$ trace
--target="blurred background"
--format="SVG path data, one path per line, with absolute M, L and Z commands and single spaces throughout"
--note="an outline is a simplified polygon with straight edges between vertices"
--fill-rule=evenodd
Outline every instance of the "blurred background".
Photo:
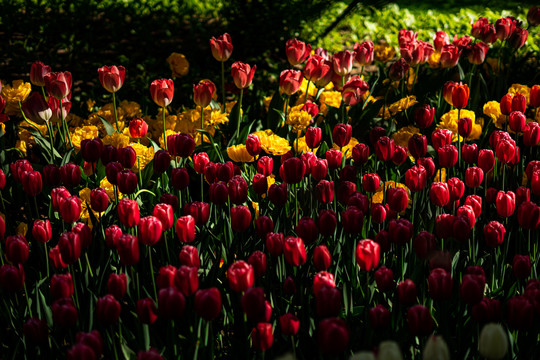
M 39 60 L 51 66 L 53 71 L 71 71 L 74 82 L 74 112 L 89 99 L 106 101 L 107 94 L 99 85 L 97 69 L 104 65 L 122 65 L 126 67 L 126 83 L 119 95 L 125 99 L 139 101 L 143 107 L 150 104 L 149 87 L 151 80 L 173 76 L 166 60 L 172 52 L 184 54 L 189 62 L 189 73 L 175 80 L 176 88 L 174 106 L 191 106 L 192 85 L 205 77 L 219 83 L 221 69 L 220 64 L 210 55 L 209 38 L 227 32 L 231 35 L 234 47 L 231 61 L 226 63 L 227 72 L 233 60 L 257 65 L 254 92 L 276 89 L 276 79 L 280 71 L 288 67 L 284 50 L 286 40 L 293 37 L 309 42 L 314 48 L 321 46 L 332 52 L 352 47 L 354 43 L 368 38 L 377 41 L 383 39 L 397 47 L 397 34 L 401 27 L 419 31 L 419 39 L 431 41 L 436 30 L 445 30 L 452 38 L 454 34 L 461 36 L 470 33 L 470 23 L 483 15 L 494 22 L 498 17 L 511 15 L 525 20 L 530 3 L 519 1 L 443 1 L 434 9 L 432 1 L 400 1 L 399 5 L 388 1 L 272 0 L 185 0 L 181 1 L 163 0 L 1 0 L 0 5 L 0 78 L 5 83 L 17 79 L 28 81 L 31 63 Z M 538 28 L 532 30 L 527 43 L 532 51 L 538 51 Z

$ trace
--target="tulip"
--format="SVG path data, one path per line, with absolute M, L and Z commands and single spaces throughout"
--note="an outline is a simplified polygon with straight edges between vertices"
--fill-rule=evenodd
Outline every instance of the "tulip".
M 402 80 L 405 76 L 406 73 L 408 73 L 410 66 L 402 57 L 392 64 L 389 70 L 389 78 L 393 81 L 398 81 Z
M 137 360 L 164 360 L 163 356 L 161 356 L 159 351 L 153 348 L 148 349 L 150 350 L 144 351 L 139 351 L 137 354 Z
M 360 267 L 360 269 L 365 271 L 369 271 L 377 267 L 379 262 L 380 254 L 380 247 L 377 243 L 370 239 L 365 239 L 359 241 L 356 248 L 355 257 L 357 263 Z
M 371 325 L 374 330 L 382 330 L 388 328 L 390 324 L 390 311 L 383 305 L 380 304 L 370 309 L 368 313 Z
M 475 188 L 480 186 L 482 182 L 484 177 L 484 173 L 482 169 L 478 167 L 471 167 L 466 169 L 465 174 L 465 183 L 467 186 L 471 188 Z
M 449 203 L 450 197 L 449 189 L 447 183 L 436 182 L 431 185 L 429 196 L 432 202 L 437 206 L 444 206 Z
M 379 189 L 381 180 L 378 174 L 376 173 L 374 173 L 364 174 L 362 184 L 365 192 L 374 193 Z
M 290 96 L 296 93 L 300 87 L 302 80 L 302 72 L 294 70 L 283 70 L 280 75 L 280 92 Z
M 111 325 L 117 322 L 119 318 L 121 310 L 121 305 L 112 295 L 108 294 L 103 297 L 98 299 L 96 307 L 96 314 L 99 321 L 105 325 Z
M 459 83 L 455 85 L 455 86 L 452 90 L 452 105 L 458 109 L 462 109 L 466 107 L 469 97 L 469 88 L 467 84 L 463 84 Z
M 185 309 L 185 298 L 181 291 L 173 287 L 167 287 L 169 288 L 164 288 L 159 291 L 158 300 L 158 307 L 160 314 L 163 318 L 168 319 L 176 320 L 180 318 L 183 314 Z
M 416 159 L 421 158 L 425 156 L 427 151 L 427 137 L 423 135 L 418 134 L 415 134 L 409 139 L 408 143 L 408 147 L 409 151 L 414 158 Z
M 253 286 L 254 282 L 254 270 L 252 266 L 244 261 L 240 260 L 233 263 L 229 268 L 227 274 L 229 285 L 232 290 L 236 292 L 242 292 Z
M 508 120 L 510 129 L 515 132 L 521 132 L 525 129 L 526 121 L 526 117 L 523 112 L 519 111 L 514 111 L 510 113 Z
M 280 171 L 280 175 L 285 183 L 290 184 L 295 184 L 299 183 L 302 179 L 306 171 L 306 167 L 302 160 L 296 157 L 293 157 L 286 160 L 281 166 Z
M 58 246 L 61 256 L 62 261 L 67 264 L 72 264 L 80 258 L 82 245 L 80 237 L 77 233 L 71 232 L 64 232 L 60 237 L 58 242 Z
M 435 113 L 435 108 L 432 107 L 428 105 L 423 105 L 419 107 L 414 111 L 414 120 L 417 125 L 422 129 L 424 129 L 430 127 L 433 121 Z
M 216 91 L 216 87 L 215 87 L 214 83 L 209 80 L 201 80 L 197 85 L 193 85 L 193 90 L 194 94 L 193 98 L 196 105 L 201 107 L 201 111 L 210 104 L 214 95 Z
M 210 215 L 209 210 L 209 204 L 202 202 L 193 202 L 187 203 L 183 206 L 183 212 L 184 216 L 186 215 L 190 215 L 195 219 L 195 225 L 200 227 L 204 225 L 208 220 Z
M 314 220 L 309 217 L 305 216 L 301 218 L 296 226 L 295 230 L 298 236 L 308 245 L 313 243 L 317 240 L 318 236 L 318 232 L 316 224 Z
M 137 315 L 140 321 L 144 324 L 153 324 L 157 319 L 157 309 L 152 298 L 148 297 L 137 301 Z
M 175 272 L 174 283 L 176 288 L 180 290 L 184 296 L 189 296 L 194 294 L 197 290 L 199 286 L 198 269 L 193 267 L 183 265 Z
M 324 272 L 320 272 L 314 279 L 313 287 L 314 286 L 313 292 L 316 300 L 316 309 L 317 315 L 321 318 L 336 316 L 340 313 L 342 305 L 342 299 L 341 292 L 336 288 L 332 274 Z M 322 274 L 326 274 L 326 276 L 321 276 Z
M 363 101 L 363 95 L 369 90 L 369 86 L 367 82 L 363 80 L 357 75 L 352 77 L 343 85 L 342 94 L 343 101 L 346 105 L 353 106 Z
M 342 214 L 341 218 L 344 232 L 348 234 L 358 234 L 362 231 L 364 219 L 364 214 L 360 209 L 355 206 L 349 206 L 346 210 L 341 213 Z
M 146 137 L 148 129 L 148 125 L 143 119 L 139 118 L 133 118 L 129 123 L 129 132 L 131 137 L 134 138 L 142 138 Z
M 63 298 L 54 301 L 51 306 L 52 316 L 54 324 L 62 328 L 69 328 L 75 326 L 77 322 L 78 318 L 78 312 L 71 298 Z
M 45 344 L 48 338 L 48 330 L 47 321 L 43 320 L 36 317 L 32 317 L 25 322 L 23 326 L 23 331 L 25 339 L 28 343 L 41 346 Z
M 323 354 L 336 355 L 342 354 L 348 346 L 349 340 L 349 330 L 344 320 L 337 318 L 329 318 L 319 322 L 317 339 L 320 349 Z
M 256 287 L 248 288 L 242 297 L 241 302 L 243 312 L 245 313 L 248 320 L 254 322 L 264 321 L 265 317 L 266 308 L 265 303 L 265 298 L 264 289 Z
M 405 183 L 411 192 L 419 192 L 423 190 L 426 184 L 427 178 L 427 172 L 423 166 L 416 165 L 407 170 L 405 174 Z
M 41 124 L 50 120 L 53 114 L 51 109 L 41 93 L 34 92 L 22 105 L 22 110 L 27 118 L 37 123 Z
M 62 298 L 71 297 L 74 292 L 74 287 L 72 277 L 72 275 L 68 273 L 69 274 L 56 274 L 51 277 L 50 286 L 50 291 L 52 296 L 54 300 Z
M 195 237 L 195 221 L 194 217 L 190 215 L 185 215 L 187 216 L 182 216 L 178 218 L 175 227 L 176 233 L 180 242 L 185 243 L 189 243 L 194 241 Z
M 282 254 L 283 250 L 283 246 L 284 240 L 283 234 L 279 233 L 277 233 L 269 232 L 266 236 L 265 240 L 265 244 L 268 252 L 274 257 L 278 257 Z
M 409 199 L 407 191 L 403 188 L 399 187 L 389 188 L 387 191 L 387 201 L 389 206 L 391 210 L 397 213 L 403 212 L 407 208 Z
M 279 207 L 284 205 L 287 201 L 287 185 L 288 184 L 285 183 L 281 184 L 273 184 L 268 190 L 268 197 L 269 199 L 274 205 Z
M 319 212 L 318 225 L 320 234 L 324 236 L 329 236 L 333 234 L 336 228 L 337 224 L 337 217 L 334 211 L 330 210 L 322 210 Z
M 311 51 L 311 45 L 305 43 L 296 39 L 289 39 L 286 43 L 286 53 L 289 63 L 293 66 L 297 65 L 303 62 L 310 55 Z
M 515 277 L 519 279 L 525 279 L 530 276 L 531 270 L 531 261 L 529 256 L 516 254 L 513 259 L 512 265 L 512 269 Z
M 105 240 L 108 247 L 112 249 L 115 248 L 118 240 L 123 234 L 121 228 L 116 225 L 112 225 L 105 229 Z
M 139 239 L 142 244 L 150 246 L 156 244 L 160 240 L 163 230 L 162 222 L 158 218 L 154 216 L 148 216 L 141 219 L 138 224 L 138 233 Z
M 445 270 L 440 268 L 435 268 L 437 269 L 432 270 L 428 278 L 429 294 L 431 298 L 438 301 L 442 301 L 447 300 L 451 297 L 453 285 L 453 281 L 450 273 Z
M 508 300 L 507 305 L 507 320 L 509 328 L 519 330 L 525 331 L 530 329 L 533 325 L 534 313 L 534 309 L 533 305 L 527 297 L 523 296 L 514 296 Z
M 109 198 L 107 192 L 102 188 L 96 188 L 91 191 L 90 198 L 90 203 L 92 210 L 96 211 L 97 212 L 101 212 L 105 211 L 108 207 L 109 203 Z
M 378 139 L 375 145 L 375 153 L 379 161 L 386 161 L 391 160 L 395 150 L 394 140 L 385 136 Z
M 230 36 L 227 32 L 217 38 L 213 37 L 210 40 L 210 45 L 212 54 L 214 58 L 218 61 L 222 62 L 227 61 L 230 57 L 232 53 L 233 47 Z
M 167 266 L 163 266 L 159 269 L 159 273 L 156 279 L 157 288 L 159 289 L 166 288 L 171 286 L 175 286 L 175 276 L 177 272 L 177 268 L 172 265 L 165 265 Z
M 267 350 L 272 347 L 273 341 L 273 333 L 272 324 L 263 322 L 259 322 L 253 329 L 251 333 L 251 337 L 252 343 L 254 348 L 258 350 L 263 351 Z
M 172 101 L 174 94 L 174 84 L 173 80 L 169 79 L 160 79 L 158 80 L 154 80 L 151 84 L 150 88 L 151 96 L 154 102 L 160 107 L 167 107 Z
M 49 72 L 43 76 L 43 77 L 48 94 L 58 100 L 62 100 L 67 97 L 71 91 L 72 81 L 72 77 L 70 72 Z
M 81 171 L 80 166 L 72 163 L 68 163 L 60 167 L 60 173 L 61 179 L 64 184 L 69 187 L 74 187 L 80 184 L 81 178 Z
M 360 44 L 356 43 L 354 47 L 355 59 L 361 66 L 369 65 L 373 62 L 374 58 L 374 46 L 373 42 L 368 40 L 369 41 L 364 41 Z
M 105 171 L 107 179 L 111 184 L 117 185 L 117 176 L 119 172 L 123 170 L 123 166 L 118 162 L 111 162 L 106 165 Z
M 487 324 L 482 328 L 479 339 L 479 344 L 478 346 L 479 352 L 484 358 L 496 360 L 503 359 L 506 355 L 508 351 L 508 340 L 506 332 L 500 324 L 490 323 L 492 324 Z
M 30 80 L 33 85 L 38 86 L 44 87 L 45 85 L 45 78 L 44 80 L 45 75 L 51 72 L 51 67 L 47 65 L 46 65 L 40 61 L 35 61 L 31 66 L 30 76 Z
M 302 238 L 289 236 L 289 237 L 285 238 L 283 245 L 283 253 L 286 261 L 289 265 L 294 266 L 299 266 L 305 263 L 307 258 L 305 246 Z
M 235 84 L 238 89 L 243 89 L 247 88 L 251 85 L 256 68 L 256 64 L 252 67 L 239 61 L 232 64 L 231 69 L 231 73 L 233 80 Z
M 260 251 L 256 251 L 252 253 L 248 259 L 248 263 L 253 267 L 255 274 L 256 277 L 260 277 L 266 273 L 267 263 L 266 255 L 262 252 Z
M 121 223 L 126 227 L 132 227 L 138 225 L 140 219 L 139 208 L 137 203 L 135 200 L 131 200 L 127 198 L 123 198 L 118 204 L 118 216 Z
M 182 133 L 170 135 L 167 138 L 167 144 L 169 152 L 174 156 L 179 156 L 183 158 L 186 158 L 191 156 L 195 148 L 195 143 L 193 138 L 190 134 Z
M 352 136 L 352 126 L 348 124 L 337 124 L 334 128 L 332 134 L 332 138 L 335 144 L 339 146 L 340 147 L 346 146 L 350 141 Z
M 467 274 L 463 276 L 460 288 L 460 295 L 463 301 L 468 304 L 472 305 L 480 302 L 483 298 L 484 289 L 485 285 L 485 276 L 474 274 Z
M 540 125 L 535 122 L 531 122 L 526 124 L 523 130 L 523 142 L 525 146 L 535 146 L 539 144 L 540 140 Z
M 456 147 L 452 145 L 445 145 L 439 148 L 438 147 L 438 151 L 439 163 L 442 168 L 447 168 L 447 169 L 452 167 L 455 166 L 458 160 L 458 151 Z
M 457 66 L 461 54 L 461 50 L 459 47 L 452 44 L 447 44 L 442 47 L 441 52 L 440 58 L 441 68 L 451 68 Z
M 210 162 L 208 154 L 204 152 L 196 153 L 193 157 L 193 165 L 195 172 L 199 174 L 203 174 L 205 169 L 206 165 Z
M 327 270 L 330 266 L 332 261 L 332 258 L 330 252 L 326 246 L 324 245 L 320 245 L 316 247 L 315 248 L 313 254 L 313 261 L 315 268 L 319 271 L 323 271 Z
M 523 28 L 516 27 L 508 39 L 508 44 L 516 50 L 520 48 L 524 45 L 527 40 L 528 36 L 528 31 L 525 29 L 521 29 Z
M 234 232 L 242 232 L 246 231 L 249 227 L 251 223 L 251 213 L 248 207 L 240 205 L 235 207 L 231 208 L 231 226 Z
M 195 294 L 195 299 L 194 304 L 195 310 L 198 316 L 208 321 L 211 321 L 217 318 L 221 312 L 221 307 L 222 303 L 220 291 L 215 287 L 207 289 L 202 289 L 198 290 Z
M 404 306 L 410 306 L 416 302 L 417 292 L 416 286 L 412 280 L 406 279 L 398 284 L 397 287 L 398 297 L 398 301 Z
M 430 312 L 428 308 L 422 305 L 415 305 L 408 310 L 407 315 L 407 321 L 410 332 L 415 336 L 427 336 L 432 332 L 434 324 L 433 319 Z
M 120 262 L 124 265 L 134 265 L 138 263 L 140 255 L 139 248 L 139 243 L 136 237 L 132 235 L 128 234 L 124 234 L 118 239 L 116 248 L 120 259 Z
M 366 144 L 360 143 L 356 145 L 355 146 L 352 151 L 352 155 L 354 162 L 363 165 L 368 162 L 369 154 L 369 148 Z
M 378 290 L 382 292 L 387 292 L 394 288 L 394 276 L 392 270 L 382 265 L 378 270 L 375 271 L 374 275 Z
M 511 191 L 505 192 L 500 190 L 497 195 L 496 200 L 497 214 L 502 217 L 507 217 L 511 216 L 514 212 L 515 208 L 515 193 Z
M 35 240 L 41 243 L 46 243 L 51 240 L 52 236 L 52 230 L 50 221 L 47 219 L 43 220 L 36 220 L 33 225 L 32 230 L 32 235 Z M 3 232 L 0 231 L 0 240 L 3 239 Z M 3 217 L 2 219 L 1 221 L 3 221 Z
M 388 231 L 392 242 L 398 245 L 405 245 L 411 239 L 412 235 L 413 227 L 412 223 L 408 220 L 404 218 L 400 218 L 398 219 L 392 219 L 389 223 Z
M 290 313 L 286 313 L 279 318 L 280 327 L 283 334 L 283 335 L 288 336 L 293 336 L 297 334 L 299 329 L 300 324 L 300 320 L 294 315 Z
M 107 283 L 107 289 L 109 294 L 113 295 L 116 299 L 121 300 L 125 296 L 127 289 L 127 278 L 126 274 L 120 274 L 110 273 Z
M 463 144 L 462 147 L 462 158 L 465 163 L 470 164 L 477 163 L 478 161 L 478 153 L 479 155 L 478 146 L 475 144 Z
M 116 180 L 117 185 L 120 192 L 124 194 L 132 194 L 137 190 L 138 182 L 137 175 L 129 169 L 125 169 L 117 173 Z

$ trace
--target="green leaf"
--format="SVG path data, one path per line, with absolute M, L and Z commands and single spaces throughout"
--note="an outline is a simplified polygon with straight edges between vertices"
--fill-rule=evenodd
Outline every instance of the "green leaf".
M 229 117 L 229 128 L 233 135 L 231 137 L 229 144 L 235 140 L 236 130 L 238 126 L 241 122 L 241 117 L 240 106 L 239 102 L 236 102 L 236 103 L 232 109 L 230 114 Z
M 42 305 L 42 309 L 45 314 L 45 319 L 47 322 L 47 323 L 50 328 L 53 326 L 52 313 L 51 309 L 45 304 L 47 304 L 45 298 L 45 297 L 41 291 L 39 289 L 40 303 Z
M 115 131 L 114 127 L 105 119 L 102 117 L 98 115 L 98 116 L 102 122 L 108 135 L 112 135 Z
M 66 153 L 63 158 L 61 163 L 61 167 L 62 166 L 69 162 L 70 160 L 71 155 L 74 149 L 73 148 L 71 149 L 67 152 Z
M 162 150 L 161 149 L 160 145 L 153 140 L 149 137 L 146 138 L 149 140 L 153 147 L 154 151 L 155 152 L 160 151 L 158 150 Z
M 221 110 L 221 105 L 220 107 L 219 103 L 214 100 L 212 100 L 210 104 L 211 109 L 214 110 Z

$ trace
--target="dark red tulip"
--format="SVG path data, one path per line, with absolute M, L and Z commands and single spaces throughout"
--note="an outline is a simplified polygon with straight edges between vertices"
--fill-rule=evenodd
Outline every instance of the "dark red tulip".
M 398 284 L 397 287 L 398 297 L 398 301 L 404 306 L 410 306 L 417 302 L 416 298 L 417 296 L 417 291 L 416 286 L 412 280 L 406 279 Z
M 163 232 L 173 227 L 174 221 L 174 215 L 172 206 L 168 204 L 163 203 L 159 203 L 154 206 L 153 212 L 153 216 L 159 219 L 162 225 Z
M 140 218 L 139 208 L 137 202 L 133 200 L 127 198 L 123 198 L 118 204 L 118 216 L 120 221 L 124 226 L 129 228 L 138 225 Z
M 365 191 L 370 193 L 374 193 L 379 189 L 381 181 L 381 179 L 377 173 L 364 174 L 362 184 Z
M 515 277 L 519 279 L 525 279 L 530 276 L 531 272 L 531 261 L 529 256 L 516 254 L 513 259 L 512 265 L 512 269 Z
M 465 138 L 469 137 L 472 131 L 473 127 L 473 123 L 471 118 L 467 117 L 463 118 L 458 119 L 458 133 L 461 137 Z
M 51 248 L 49 251 L 49 258 L 51 261 L 55 269 L 63 269 L 68 267 L 68 265 L 63 262 L 60 251 L 58 245 L 55 245 L 57 246 Z
M 272 347 L 273 341 L 273 331 L 272 324 L 264 322 L 259 322 L 253 329 L 251 333 L 251 337 L 252 343 L 254 348 L 258 350 L 263 351 L 267 350 Z
M 175 282 L 176 288 L 180 290 L 185 297 L 192 295 L 197 291 L 199 286 L 198 269 L 193 267 L 183 265 L 176 271 L 174 280 Z
M 392 157 L 392 162 L 396 165 L 400 165 L 402 164 L 406 161 L 407 157 L 407 149 L 404 147 L 397 145 L 396 144 L 394 153 Z
M 288 184 L 285 183 L 281 184 L 272 184 L 269 189 L 268 192 L 268 197 L 270 201 L 271 202 L 276 206 L 280 207 L 286 204 L 287 200 L 287 185 Z
M 391 160 L 394 154 L 395 148 L 394 140 L 387 137 L 388 136 L 384 136 L 379 138 L 375 144 L 375 153 L 379 161 L 387 161 Z
M 246 316 L 249 321 L 257 323 L 257 322 L 265 320 L 265 313 L 266 311 L 264 290 L 259 287 L 252 287 L 247 289 L 243 295 L 241 301 L 242 309 Z
M 219 181 L 221 182 L 215 182 L 210 184 L 209 193 L 209 198 L 211 202 L 217 205 L 224 205 L 229 198 L 229 191 L 226 183 Z M 264 193 L 266 193 L 266 184 L 265 186 Z M 259 173 L 255 176 L 260 175 Z
M 112 225 L 105 229 L 105 239 L 107 246 L 111 249 L 115 249 L 119 238 L 123 235 L 121 228 L 116 225 Z
M 267 263 L 266 255 L 262 252 L 257 250 L 258 251 L 253 252 L 248 259 L 248 263 L 253 267 L 255 274 L 256 277 L 260 277 L 266 273 Z
M 316 186 L 316 192 L 317 200 L 321 203 L 326 204 L 331 203 L 334 199 L 334 181 L 320 180 L 318 184 Z
M 41 243 L 46 243 L 51 240 L 52 236 L 52 230 L 50 222 L 47 218 L 46 220 L 36 220 L 32 228 L 32 235 L 35 240 Z M 0 231 L 0 241 L 3 237 L 3 233 L 4 232 Z
M 163 232 L 162 222 L 155 216 L 148 216 L 140 219 L 138 226 L 138 235 L 139 239 L 142 244 L 151 246 L 156 244 L 160 239 Z
M 335 285 L 326 285 L 322 283 L 316 293 L 314 291 L 316 302 L 316 308 L 317 316 L 321 318 L 336 316 L 340 313 L 342 306 L 342 296 L 340 290 L 335 287 Z
M 511 191 L 505 192 L 500 190 L 497 194 L 496 200 L 497 214 L 502 217 L 507 217 L 511 216 L 514 212 L 515 208 L 515 193 Z
M 192 202 L 186 203 L 183 207 L 183 215 L 190 215 L 194 218 L 196 226 L 201 227 L 207 223 L 210 215 L 210 208 L 208 203 L 200 202 Z
M 438 153 L 439 163 L 440 167 L 446 168 L 450 168 L 454 166 L 457 162 L 458 158 L 458 151 L 456 147 L 452 145 L 444 145 L 438 149 Z
M 260 140 L 258 136 L 253 134 L 249 134 L 246 140 L 246 148 L 248 152 L 251 156 L 256 156 L 260 154 L 261 150 L 261 145 Z
M 447 300 L 451 297 L 453 286 L 453 281 L 450 273 L 445 270 L 440 268 L 437 268 L 432 270 L 428 278 L 428 284 L 429 294 L 431 298 L 438 301 L 442 301 Z
M 388 230 L 390 237 L 391 241 L 396 244 L 402 246 L 409 242 L 412 237 L 413 226 L 411 222 L 403 217 L 398 219 L 392 219 L 389 223 Z
M 109 294 L 113 295 L 116 299 L 121 300 L 125 296 L 127 289 L 127 278 L 126 274 L 120 274 L 110 273 L 107 283 L 107 289 Z
M 274 230 L 274 224 L 272 220 L 272 219 L 267 216 L 259 216 L 254 222 L 257 235 L 262 239 L 266 239 L 266 235 Z
M 290 184 L 295 184 L 299 183 L 302 179 L 305 173 L 306 168 L 304 163 L 298 158 L 294 157 L 286 160 L 281 166 L 280 171 L 280 175 L 285 183 Z
M 407 208 L 409 199 L 407 191 L 401 187 L 396 187 L 387 189 L 387 201 L 389 206 L 392 211 L 399 213 L 403 211 Z
M 236 205 L 239 205 L 247 201 L 248 187 L 246 182 L 242 176 L 237 175 L 233 177 L 227 182 L 228 194 L 231 202 Z
M 93 210 L 97 212 L 101 212 L 105 211 L 108 207 L 109 203 L 109 198 L 107 192 L 102 188 L 96 188 L 91 191 L 90 198 L 90 204 Z
M 54 301 L 51 306 L 52 315 L 54 324 L 62 328 L 70 328 L 76 325 L 78 318 L 78 312 L 71 298 L 63 298 Z
M 240 205 L 235 207 L 231 208 L 231 227 L 233 231 L 238 232 L 242 232 L 246 231 L 249 227 L 251 223 L 251 212 L 247 206 Z
M 148 297 L 137 301 L 137 315 L 142 324 L 153 324 L 157 319 L 157 309 L 152 298 Z
M 408 310 L 407 315 L 407 319 L 408 327 L 410 331 L 413 336 L 425 336 L 429 335 L 433 331 L 434 323 L 433 319 L 430 312 L 428 308 L 422 305 L 415 305 Z
M 229 283 L 231 289 L 236 292 L 242 292 L 253 286 L 254 282 L 254 270 L 252 266 L 243 260 L 239 260 L 232 264 L 228 269 L 227 276 Z
M 394 288 L 394 276 L 392 270 L 382 265 L 378 270 L 375 271 L 374 275 L 378 290 L 382 292 L 388 292 Z
M 352 155 L 354 162 L 360 164 L 358 165 L 362 165 L 364 164 L 368 161 L 369 155 L 369 148 L 366 144 L 360 143 L 356 145 L 355 146 L 352 151 Z
M 116 185 L 117 185 L 117 175 L 123 170 L 123 166 L 118 162 L 109 162 L 106 166 L 105 171 L 107 179 L 111 184 Z
M 50 292 L 54 300 L 58 299 L 72 296 L 74 292 L 74 288 L 72 276 L 69 272 L 68 274 L 56 274 L 51 277 L 50 286 Z
M 433 183 L 432 184 L 430 190 L 430 198 L 432 202 L 433 203 L 438 206 L 444 206 L 449 203 L 450 198 L 450 194 L 449 190 L 448 185 L 447 183 L 440 183 L 442 182 L 436 183 L 437 182 Z
M 94 137 L 96 138 L 82 140 L 80 145 L 82 157 L 86 162 L 93 163 L 97 162 L 100 159 L 103 152 L 103 141 L 98 137 Z
M 306 262 L 307 258 L 305 246 L 302 238 L 289 236 L 289 237 L 285 238 L 283 245 L 283 253 L 286 261 L 289 265 L 294 266 L 298 266 L 302 265 Z
M 0 267 L 0 288 L 7 292 L 12 293 L 18 292 L 22 290 L 24 286 L 25 280 L 25 275 L 24 268 L 21 263 L 16 266 L 8 264 L 5 264 Z
M 265 156 L 262 156 L 257 162 L 257 169 L 258 173 L 267 176 L 271 175 L 273 171 L 273 159 L 269 157 Z
M 266 235 L 265 242 L 267 251 L 273 256 L 276 257 L 280 256 L 282 254 L 283 250 L 284 237 L 282 233 L 276 233 L 270 232 Z
M 194 305 L 197 315 L 206 320 L 211 321 L 217 318 L 221 312 L 221 306 L 222 304 L 220 291 L 215 287 L 207 289 L 202 289 L 198 290 L 195 294 L 195 298 Z
M 332 258 L 330 252 L 326 246 L 324 245 L 320 245 L 314 248 L 313 257 L 313 261 L 315 268 L 319 271 L 323 271 L 327 270 L 330 266 L 332 261 Z
M 81 255 L 81 251 L 82 243 L 80 237 L 77 233 L 73 232 L 64 232 L 60 237 L 58 242 L 58 246 L 60 253 L 62 257 L 62 261 L 67 264 L 72 264 L 78 260 Z
M 315 149 L 318 148 L 321 142 L 322 136 L 322 129 L 318 127 L 309 127 L 306 129 L 305 138 L 307 146 L 311 149 Z
M 159 272 L 156 278 L 156 284 L 158 289 L 166 288 L 171 286 L 175 286 L 175 276 L 177 272 L 177 268 L 172 265 L 166 265 L 161 267 L 160 266 Z
M 427 178 L 427 172 L 423 166 L 415 165 L 406 171 L 405 176 L 405 183 L 411 192 L 418 192 L 423 190 L 426 184 Z
M 16 235 L 12 236 L 8 236 L 5 241 L 5 254 L 8 261 L 14 264 L 22 264 L 26 262 L 29 256 L 29 245 L 27 239 L 22 235 Z
M 363 226 L 364 216 L 363 212 L 358 208 L 354 206 L 349 206 L 346 210 L 341 213 L 341 218 L 344 232 L 348 234 L 359 234 L 362 230 Z
M 173 168 L 171 172 L 171 185 L 177 190 L 182 190 L 186 189 L 189 185 L 190 180 L 189 175 L 186 168 L 182 167 L 178 168 Z
M 372 205 L 371 209 L 371 213 L 372 221 L 378 224 L 382 224 L 385 220 L 387 215 L 387 210 L 385 206 L 381 204 L 377 203 L 376 203 Z
M 479 302 L 483 299 L 483 296 L 485 284 L 485 279 L 482 275 L 472 274 L 467 274 L 463 276 L 460 288 L 460 295 L 463 301 L 468 304 L 471 305 L 475 304 Z
M 477 163 L 478 161 L 478 153 L 479 155 L 478 146 L 475 144 L 463 144 L 462 147 L 462 158 L 465 163 L 470 164 Z
M 422 105 L 415 110 L 414 115 L 414 120 L 416 124 L 417 124 L 419 128 L 424 129 L 430 127 L 433 121 L 435 114 L 435 108 L 432 107 L 428 105 Z
M 341 167 L 343 157 L 343 153 L 341 151 L 334 149 L 329 149 L 325 154 L 325 159 L 326 159 L 328 163 L 328 167 L 331 169 L 337 169 Z
M 48 329 L 47 322 L 44 320 L 36 317 L 32 317 L 25 322 L 23 326 L 23 331 L 25 339 L 28 343 L 41 346 L 45 344 L 48 338 Z
M 337 318 L 328 318 L 320 322 L 318 326 L 317 339 L 320 349 L 323 354 L 338 355 L 343 353 L 348 346 L 349 340 L 349 330 L 344 320 Z
M 164 360 L 163 356 L 161 356 L 159 351 L 153 348 L 148 349 L 150 350 L 144 351 L 139 351 L 137 354 L 137 360 Z
M 280 327 L 282 332 L 285 336 L 293 336 L 297 334 L 300 326 L 300 320 L 294 315 L 290 313 L 286 313 L 279 318 Z
M 379 262 L 380 254 L 380 247 L 377 243 L 370 239 L 365 239 L 359 241 L 356 248 L 355 257 L 357 263 L 360 267 L 360 269 L 365 271 L 369 271 L 377 267 Z
M 197 248 L 193 246 L 188 245 L 184 245 L 181 250 L 179 254 L 179 259 L 181 264 L 186 266 L 193 267 L 199 269 L 201 265 L 201 263 Z
M 168 287 L 160 290 L 158 296 L 158 306 L 159 312 L 162 317 L 166 319 L 170 319 L 175 320 L 180 319 L 184 312 L 185 308 L 185 298 L 181 291 L 174 287 Z
M 313 243 L 317 240 L 318 236 L 318 230 L 315 221 L 311 218 L 306 216 L 301 218 L 298 223 L 295 229 L 298 236 L 308 245 Z
M 134 265 L 138 263 L 140 255 L 139 248 L 139 243 L 136 237 L 132 235 L 128 234 L 124 234 L 118 239 L 116 248 L 120 259 L 120 262 L 124 265 Z
M 465 174 L 465 183 L 468 187 L 473 188 L 479 187 L 482 184 L 484 176 L 484 173 L 482 169 L 478 167 L 471 167 L 466 169 Z
M 370 309 L 368 313 L 371 325 L 374 330 L 382 330 L 388 328 L 390 324 L 390 311 L 383 305 L 380 304 Z
M 72 79 L 71 73 L 66 71 L 67 72 L 50 72 L 46 73 L 43 77 L 48 94 L 58 100 L 61 100 L 65 98 L 71 93 Z
M 484 297 L 481 301 L 477 303 L 472 306 L 472 318 L 477 322 L 483 324 L 491 322 L 499 322 L 501 319 L 502 310 L 500 300 L 492 299 Z
M 350 141 L 352 136 L 352 126 L 348 124 L 337 124 L 334 128 L 332 134 L 332 138 L 334 142 L 338 147 L 342 147 L 347 145 Z
M 417 159 L 417 165 L 420 166 L 424 167 L 426 169 L 427 177 L 428 178 L 432 178 L 435 173 L 435 164 L 432 158 L 428 157 L 426 158 L 421 158 Z
M 96 307 L 96 314 L 99 321 L 105 325 L 111 325 L 116 323 L 120 316 L 121 308 L 120 304 L 112 295 L 108 294 L 103 297 L 98 299 Z
M 193 165 L 195 172 L 199 174 L 203 174 L 205 169 L 206 165 L 210 162 L 208 154 L 205 152 L 201 152 L 196 154 L 193 156 Z
M 512 329 L 525 331 L 530 329 L 533 325 L 534 315 L 534 306 L 528 298 L 524 296 L 514 296 L 508 300 L 507 305 L 507 318 L 508 326 Z
M 433 131 L 431 135 L 432 143 L 434 149 L 438 151 L 439 149 L 440 148 L 446 145 L 451 145 L 452 139 L 453 134 L 452 131 L 445 129 L 440 129 L 438 128 Z
M 337 224 L 337 217 L 333 210 L 322 210 L 319 212 L 318 223 L 319 231 L 321 235 L 325 236 L 329 236 L 333 234 L 336 228 Z

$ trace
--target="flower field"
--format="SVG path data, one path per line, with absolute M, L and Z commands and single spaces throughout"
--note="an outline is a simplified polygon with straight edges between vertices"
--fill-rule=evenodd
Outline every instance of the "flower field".
M 146 99 L 125 98 L 130 75 L 138 70 L 116 64 L 93 69 L 98 100 L 76 94 L 78 75 L 34 61 L 24 79 L 0 82 L 0 337 L 0 358 L 125 359 L 503 359 L 540 358 L 540 279 L 538 275 L 540 226 L 540 69 L 537 46 L 527 43 L 538 36 L 540 8 L 533 5 L 525 18 L 478 18 L 463 35 L 438 31 L 428 38 L 420 29 L 403 29 L 382 39 L 364 40 L 332 53 L 294 37 L 284 42 L 281 52 L 288 65 L 274 74 L 236 57 L 235 39 L 226 33 L 208 40 L 208 57 L 222 69 L 193 84 L 192 93 L 177 94 L 190 67 L 186 55 L 174 52 L 166 59 L 172 75 L 147 84 Z M 257 80 L 276 85 L 266 94 L 255 85 Z M 515 82 L 516 73 L 526 73 L 528 81 Z

